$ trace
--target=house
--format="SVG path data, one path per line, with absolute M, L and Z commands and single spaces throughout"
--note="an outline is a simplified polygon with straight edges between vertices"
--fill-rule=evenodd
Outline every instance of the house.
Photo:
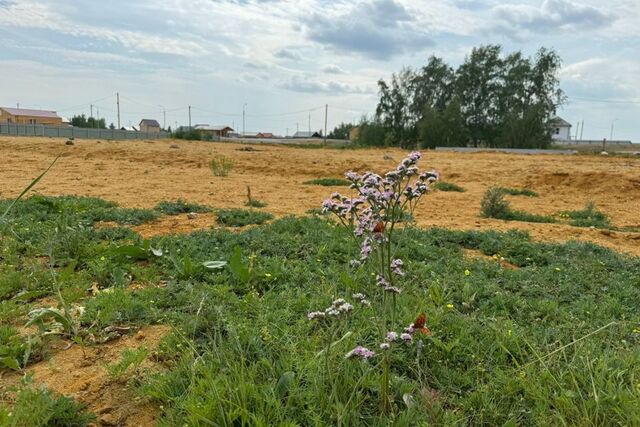
M 269 132 L 261 132 L 257 134 L 257 138 L 274 138 L 274 137 L 273 133 Z
M 156 133 L 160 132 L 160 125 L 156 120 L 152 119 L 142 119 L 139 124 L 139 127 L 140 131 L 145 132 Z
M 120 130 L 133 131 L 137 132 L 138 130 L 139 132 L 139 128 L 135 126 L 124 126 L 120 128 Z
M 297 131 L 293 136 L 293 138 L 321 138 L 322 136 L 319 132 L 311 131 L 312 132 L 306 131 Z
M 225 125 L 221 125 L 211 126 L 207 124 L 196 124 L 193 129 L 202 133 L 207 134 L 218 137 L 228 137 L 229 133 L 234 131 L 234 129 L 230 127 Z
M 566 141 L 571 140 L 571 129 L 572 125 L 570 123 L 558 116 L 554 116 L 556 117 L 551 118 L 550 122 L 551 135 L 552 139 L 557 140 L 564 140 Z
M 62 118 L 57 115 L 55 111 L 28 109 L 0 107 L 0 123 L 30 124 L 51 125 L 62 125 L 63 123 Z

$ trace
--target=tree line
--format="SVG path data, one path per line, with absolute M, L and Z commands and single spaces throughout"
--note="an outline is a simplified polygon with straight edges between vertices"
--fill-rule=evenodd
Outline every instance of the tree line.
M 554 50 L 542 48 L 532 57 L 526 57 L 519 51 L 504 55 L 499 45 L 487 45 L 474 48 L 461 65 L 455 69 L 436 56 L 430 57 L 426 65 L 419 69 L 405 68 L 392 76 L 390 82 L 378 80 L 379 98 L 375 114 L 372 118 L 363 118 L 358 125 L 356 142 L 363 145 L 412 147 L 459 146 L 528 148 L 546 148 L 551 144 L 550 120 L 566 99 L 559 85 L 558 74 L 562 60 Z M 329 137 L 348 137 L 349 131 L 357 125 L 343 123 L 334 129 Z

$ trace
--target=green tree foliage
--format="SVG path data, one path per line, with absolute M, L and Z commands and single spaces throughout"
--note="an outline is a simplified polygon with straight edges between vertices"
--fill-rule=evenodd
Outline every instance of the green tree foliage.
M 93 128 L 106 129 L 106 122 L 104 118 L 99 119 L 92 117 L 87 117 L 83 114 L 79 115 L 74 115 L 71 120 L 72 126 L 86 128 Z
M 358 142 L 365 145 L 395 145 L 412 148 L 417 143 L 424 147 L 447 146 L 468 146 L 535 148 L 546 148 L 550 143 L 549 120 L 565 99 L 557 75 L 562 61 L 555 51 L 542 48 L 532 58 L 524 57 L 520 51 L 504 55 L 499 45 L 488 45 L 474 48 L 461 65 L 455 70 L 440 58 L 431 57 L 425 66 L 417 70 L 406 68 L 393 75 L 389 82 L 382 80 L 378 81 L 379 99 L 374 119 L 362 121 L 369 127 L 369 132 L 362 132 L 362 125 Z
M 328 134 L 328 138 L 333 139 L 339 139 L 348 140 L 350 131 L 357 125 L 350 123 L 340 123 Z

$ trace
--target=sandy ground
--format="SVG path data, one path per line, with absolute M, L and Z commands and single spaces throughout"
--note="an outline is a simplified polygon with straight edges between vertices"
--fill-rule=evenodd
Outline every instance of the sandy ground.
M 49 195 L 72 194 L 96 196 L 115 201 L 125 207 L 152 207 L 159 201 L 181 198 L 215 207 L 242 207 L 246 200 L 246 187 L 250 186 L 253 197 L 268 203 L 266 210 L 278 215 L 301 214 L 312 208 L 317 208 L 332 191 L 345 189 L 306 185 L 303 181 L 323 177 L 342 177 L 346 170 L 383 172 L 394 167 L 406 152 L 398 149 L 339 150 L 323 149 L 304 149 L 281 146 L 253 145 L 254 151 L 240 151 L 244 144 L 174 141 L 112 141 L 76 140 L 74 146 L 66 146 L 63 139 L 17 137 L 0 137 L 0 197 L 14 197 L 59 154 L 63 156 L 35 190 Z M 494 153 L 457 153 L 425 152 L 421 166 L 440 171 L 443 180 L 456 183 L 467 189 L 465 193 L 435 192 L 428 196 L 419 208 L 416 218 L 420 226 L 438 226 L 456 229 L 520 229 L 528 231 L 534 238 L 546 241 L 587 240 L 628 253 L 640 255 L 640 233 L 603 231 L 558 224 L 539 224 L 483 219 L 479 217 L 479 206 L 484 190 L 493 185 L 531 188 L 539 193 L 540 197 L 510 197 L 514 208 L 537 214 L 553 214 L 563 210 L 582 209 L 590 199 L 611 217 L 615 225 L 621 227 L 640 227 L 640 158 L 591 155 L 521 155 Z M 183 215 L 144 225 L 138 229 L 144 235 L 188 231 L 214 226 L 214 215 L 201 215 L 193 221 Z M 231 157 L 236 163 L 228 177 L 214 177 L 208 167 L 208 161 L 217 154 Z

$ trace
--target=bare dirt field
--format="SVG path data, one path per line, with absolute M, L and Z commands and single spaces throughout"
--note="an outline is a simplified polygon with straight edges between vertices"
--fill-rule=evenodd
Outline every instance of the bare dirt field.
M 152 207 L 159 201 L 179 198 L 215 207 L 242 207 L 246 200 L 246 187 L 250 186 L 253 197 L 267 203 L 265 210 L 277 215 L 302 214 L 312 208 L 317 208 L 332 191 L 348 191 L 341 187 L 325 187 L 302 184 L 307 180 L 325 177 L 342 177 L 346 170 L 383 172 L 394 167 L 406 152 L 398 149 L 362 149 L 358 150 L 308 149 L 267 145 L 252 145 L 253 151 L 240 151 L 246 144 L 176 141 L 114 141 L 76 140 L 74 146 L 66 146 L 63 139 L 16 137 L 0 137 L 0 198 L 14 197 L 60 153 L 62 158 L 36 188 L 39 193 L 50 195 L 72 194 L 95 196 L 114 201 L 125 207 Z M 607 213 L 616 227 L 640 227 L 640 158 L 591 155 L 523 155 L 492 153 L 455 153 L 426 151 L 421 162 L 422 168 L 439 170 L 444 181 L 456 183 L 468 191 L 461 193 L 435 191 L 420 206 L 415 218 L 420 226 L 436 226 L 459 229 L 527 230 L 535 239 L 548 241 L 584 240 L 640 256 L 640 233 L 579 228 L 563 224 L 541 224 L 484 219 L 479 217 L 480 201 L 485 190 L 492 185 L 534 189 L 540 197 L 509 197 L 514 208 L 537 214 L 554 214 L 560 211 L 582 209 L 588 201 L 593 200 L 599 209 Z M 157 222 L 139 226 L 138 231 L 145 236 L 215 227 L 214 215 L 201 215 L 192 220 L 182 216 L 160 218 Z M 214 155 L 224 155 L 235 160 L 235 167 L 228 177 L 214 177 L 208 167 L 208 162 Z

